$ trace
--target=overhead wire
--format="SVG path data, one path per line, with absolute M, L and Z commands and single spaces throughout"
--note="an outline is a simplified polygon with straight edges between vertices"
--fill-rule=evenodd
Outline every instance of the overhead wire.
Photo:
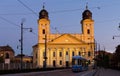
M 10 21 L 5 18 L 0 16 L 1 19 L 9 23 L 18 27 L 20 27 L 20 26 L 11 21 Z
M 16 14 L 21 15 L 34 14 L 37 16 L 39 15 L 35 12 L 33 10 L 20 0 L 16 0 L 20 3 L 26 8 L 33 13 L 21 13 L 9 14 L 0 14 L 1 15 L 18 15 Z M 49 13 L 55 13 L 53 14 L 58 13 L 71 12 L 79 11 L 82 9 L 72 9 L 70 10 L 64 10 L 56 11 L 52 11 Z M 96 9 L 100 9 L 100 7 L 91 7 L 91 9 L 98 8 Z M 59 32 L 55 26 L 55 28 L 51 27 L 55 30 L 57 31 L 55 32 Z M 8 22 L 15 25 L 17 24 L 12 23 L 14 22 L 8 21 Z M 7 21 L 6 19 L 2 18 L 2 19 Z M 34 34 L 35 34 L 35 33 L 34 32 Z M 36 33 L 36 35 L 37 35 L 37 34 Z
M 20 0 L 16 0 L 19 2 L 30 11 L 36 15 L 37 16 L 39 15 L 35 12 L 25 4 Z
M 37 16 L 38 16 L 36 12 L 35 12 L 29 7 L 20 0 L 16 0 L 19 2 L 30 11 L 33 13 L 18 13 L 6 14 L 0 14 L 1 15 L 22 15 L 35 14 Z M 72 9 L 70 10 L 65 10 L 55 11 L 49 12 L 51 13 L 55 13 L 53 14 L 58 13 L 71 12 L 79 11 L 82 9 Z M 0 18 L 10 23 L 11 24 L 18 26 L 18 25 L 2 17 Z M 55 28 L 51 26 L 58 34 L 59 32 L 55 26 Z M 100 7 L 91 7 L 92 9 L 95 8 L 100 9 Z M 32 33 L 36 35 L 38 34 L 34 33 Z M 19 27 L 20 27 L 20 26 L 19 25 Z
M 2 14 L 2 12 L 0 15 L 30 15 L 34 13 L 6 13 Z
M 18 27 L 22 27 L 19 25 L 18 25 L 11 21 L 7 20 L 7 19 L 0 16 L 1 19 L 9 23 Z M 18 0 L 22 5 L 31 11 L 35 14 L 37 15 L 34 11 L 24 4 L 22 1 Z M 34 35 L 38 35 L 36 33 L 32 31 L 31 33 L 33 33 Z M 15 14 L 14 13 L 14 15 L 15 15 Z
M 25 4 L 20 0 L 16 0 L 19 2 L 30 11 L 37 16 L 39 15 L 35 12 Z M 33 34 L 37 36 L 37 34 L 36 33 L 32 31 Z
M 6 18 L 0 16 L 0 20 L 1 19 L 15 26 L 20 27 L 22 27 L 20 25 L 16 24 L 15 23 L 11 21 L 6 19 Z M 34 35 L 38 35 L 36 33 L 32 31 L 31 33 L 33 33 Z
M 80 11 L 82 9 L 73 9 L 71 10 L 64 10 L 54 11 L 49 12 L 51 13 L 60 13 L 69 12 Z

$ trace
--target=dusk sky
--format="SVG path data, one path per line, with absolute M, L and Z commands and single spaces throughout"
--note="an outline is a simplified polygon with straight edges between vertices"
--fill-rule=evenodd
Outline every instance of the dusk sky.
M 81 33 L 81 26 L 80 22 L 82 18 L 82 13 L 85 9 L 87 3 L 88 7 L 88 8 L 92 13 L 92 17 L 95 22 L 94 26 L 95 34 L 95 40 L 101 45 L 101 49 L 106 49 L 106 51 L 113 52 L 115 51 L 115 47 L 119 44 L 120 44 L 120 37 L 115 37 L 114 41 L 112 38 L 115 35 L 120 36 L 120 29 L 118 29 L 118 28 L 120 21 L 120 0 L 0 0 L 0 46 L 10 45 L 14 50 L 16 55 L 20 53 L 20 44 L 19 40 L 21 35 L 20 32 L 20 25 L 23 19 L 25 19 L 24 23 L 23 21 L 24 27 L 25 28 L 31 28 L 33 29 L 33 33 L 29 32 L 29 30 L 24 30 L 24 47 L 23 53 L 29 55 L 31 55 L 32 51 L 32 46 L 36 44 L 37 44 L 38 35 L 37 37 L 38 26 L 37 22 L 39 13 L 42 8 L 44 2 L 45 8 L 49 14 L 49 18 L 51 22 L 50 24 L 52 33 L 56 33 L 55 27 L 59 32 L 60 33 Z M 17 46 L 19 46 L 18 50 L 17 47 Z

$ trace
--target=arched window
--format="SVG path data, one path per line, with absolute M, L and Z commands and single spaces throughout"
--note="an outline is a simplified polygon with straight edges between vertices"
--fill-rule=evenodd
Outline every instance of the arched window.
M 66 50 L 66 55 L 68 55 L 68 52 Z
M 87 34 L 90 34 L 90 29 L 87 29 Z
M 53 60 L 53 67 L 56 67 L 56 62 L 57 61 Z
M 81 52 L 79 50 L 78 55 L 81 56 Z
M 5 58 L 9 58 L 9 53 L 6 53 Z
M 43 28 L 42 33 L 45 34 L 45 29 L 44 30 Z

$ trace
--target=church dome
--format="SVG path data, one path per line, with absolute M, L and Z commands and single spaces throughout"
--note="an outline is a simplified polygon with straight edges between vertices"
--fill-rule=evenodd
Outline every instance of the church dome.
M 82 16 L 83 20 L 88 19 L 92 19 L 92 15 L 91 11 L 87 9 L 87 6 L 86 9 L 82 14 Z
M 44 5 L 43 8 L 39 13 L 39 19 L 46 18 L 44 19 L 48 19 L 48 12 L 44 9 Z

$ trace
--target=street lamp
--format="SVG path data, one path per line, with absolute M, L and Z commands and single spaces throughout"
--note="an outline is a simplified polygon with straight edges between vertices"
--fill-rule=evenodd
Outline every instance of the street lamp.
M 30 32 L 32 32 L 32 28 L 25 28 L 23 27 L 23 23 L 24 21 L 22 19 L 21 26 L 21 40 L 20 38 L 21 46 L 21 71 L 23 69 L 22 64 L 23 66 L 23 30 L 26 29 L 30 30 Z
M 115 35 L 115 36 L 114 35 L 112 39 L 114 40 L 116 36 L 117 37 L 120 37 L 120 35 Z
M 112 39 L 113 39 L 114 41 L 115 37 L 120 37 L 120 35 L 114 35 Z M 120 30 L 120 24 L 119 22 L 118 30 Z

